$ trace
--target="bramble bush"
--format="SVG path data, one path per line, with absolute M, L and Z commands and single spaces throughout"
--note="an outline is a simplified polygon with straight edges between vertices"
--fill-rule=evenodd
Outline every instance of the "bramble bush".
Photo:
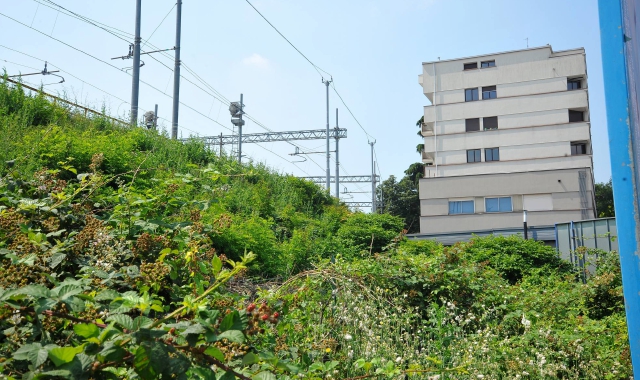
M 87 118 L 37 95 L 27 95 L 19 88 L 0 83 L 0 344 L 0 378 L 141 379 L 293 379 L 417 378 L 434 379 L 505 378 L 513 379 L 630 379 L 631 367 L 617 253 L 599 254 L 598 271 L 585 283 L 549 246 L 515 237 L 487 237 L 446 247 L 431 241 L 410 241 L 404 238 L 402 221 L 388 215 L 354 214 L 313 183 L 273 172 L 261 164 L 239 165 L 233 158 L 216 156 L 197 140 L 179 144 L 158 132 L 116 125 L 102 117 Z

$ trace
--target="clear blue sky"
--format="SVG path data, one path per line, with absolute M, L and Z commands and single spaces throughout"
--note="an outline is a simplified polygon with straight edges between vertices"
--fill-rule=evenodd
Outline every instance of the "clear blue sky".
M 596 0 L 484 0 L 382 0 L 364 1 L 254 0 L 253 4 L 313 62 L 333 75 L 336 87 L 362 125 L 377 141 L 375 146 L 383 179 L 392 174 L 398 176 L 412 163 L 421 160 L 414 147 L 420 142 L 415 124 L 428 102 L 417 82 L 422 62 L 526 48 L 526 37 L 531 47 L 549 44 L 556 50 L 585 47 L 587 57 L 595 172 L 596 182 L 608 181 L 610 172 L 603 90 L 597 5 Z M 318 73 L 243 0 L 210 1 L 204 0 L 183 0 L 182 60 L 217 90 L 233 101 L 244 93 L 246 111 L 269 128 L 277 131 L 326 128 L 325 88 Z M 86 82 L 65 75 L 66 84 L 45 87 L 47 91 L 64 93 L 82 103 L 100 108 L 104 103 L 113 114 L 126 115 L 132 82 L 129 76 L 0 15 L 0 44 L 48 61 Z M 111 57 L 126 55 L 128 44 L 97 28 L 64 15 L 31 0 L 0 0 L 1 12 L 122 68 L 130 66 L 132 61 L 110 61 Z M 366 137 L 333 92 L 330 96 L 331 124 L 333 128 L 335 107 L 340 108 L 340 126 L 348 129 L 348 138 L 340 142 L 341 175 L 370 174 L 370 150 Z M 90 1 L 72 0 L 54 0 L 65 8 L 130 33 L 134 31 L 135 0 Z M 255 161 L 263 161 L 279 171 L 302 175 L 324 175 L 325 156 L 311 155 L 316 162 L 291 163 L 294 147 L 285 143 L 264 144 L 286 160 L 251 144 L 245 144 L 242 149 Z M 181 100 L 231 129 L 227 107 L 183 80 Z M 229 131 L 183 106 L 180 113 L 181 134 L 186 137 L 193 131 L 203 135 L 218 135 Z M 171 0 L 143 0 L 142 38 L 148 38 L 175 3 Z M 170 95 L 172 90 L 172 73 L 156 61 L 142 57 L 146 64 L 141 70 L 141 78 Z M 10 74 L 34 71 L 17 63 L 42 70 L 42 62 L 0 47 L 0 63 Z M 158 103 L 161 117 L 171 120 L 171 99 L 141 83 L 140 108 L 151 109 Z M 149 42 L 163 48 L 174 46 L 175 9 L 153 35 Z M 297 142 L 309 151 L 324 150 L 324 140 Z M 264 132 L 256 123 L 247 122 L 244 133 Z M 366 200 L 366 194 L 354 194 L 354 200 Z M 117 96 L 120 100 L 95 89 L 90 84 Z M 156 57 L 172 67 L 171 59 Z M 29 77 L 28 81 L 39 83 L 41 77 Z

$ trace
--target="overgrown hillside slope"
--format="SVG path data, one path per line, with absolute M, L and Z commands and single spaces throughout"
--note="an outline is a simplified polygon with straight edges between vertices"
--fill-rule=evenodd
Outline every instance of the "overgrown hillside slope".
M 114 125 L 105 118 L 89 118 L 0 82 L 0 372 L 5 378 L 144 379 L 406 378 L 557 378 L 576 379 L 629 378 L 631 372 L 617 256 L 604 254 L 599 272 L 584 286 L 569 266 L 558 259 L 554 249 L 518 238 L 486 238 L 446 248 L 432 242 L 407 242 L 402 236 L 403 221 L 391 216 L 353 213 L 312 183 L 273 172 L 263 165 L 238 165 L 234 160 L 211 153 L 199 142 L 179 143 L 153 131 Z

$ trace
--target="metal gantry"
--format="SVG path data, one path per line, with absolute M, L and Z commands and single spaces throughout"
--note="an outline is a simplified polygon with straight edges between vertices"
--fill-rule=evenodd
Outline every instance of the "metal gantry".
M 372 182 L 372 175 L 354 175 L 352 176 L 339 176 L 338 180 L 342 183 L 368 183 Z M 299 177 L 301 178 L 312 181 L 312 182 L 320 184 L 324 182 L 326 178 L 325 176 L 308 176 L 306 177 Z M 334 176 L 330 176 L 330 182 L 335 183 L 336 177 Z M 379 180 L 379 175 L 376 175 L 376 180 Z
M 327 131 L 320 129 L 318 130 L 311 130 L 276 132 L 257 133 L 249 134 L 243 134 L 241 138 L 241 143 L 258 143 L 291 141 L 302 140 L 327 139 Z M 221 135 L 218 136 L 194 137 L 190 139 L 203 139 L 208 147 L 232 144 L 237 144 L 240 140 L 239 135 Z M 347 129 L 341 128 L 329 130 L 329 137 L 334 138 L 347 138 Z

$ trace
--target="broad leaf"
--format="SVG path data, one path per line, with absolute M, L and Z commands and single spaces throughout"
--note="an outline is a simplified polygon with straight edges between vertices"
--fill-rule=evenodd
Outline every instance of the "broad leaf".
M 50 349 L 48 352 L 49 360 L 50 358 L 57 367 L 58 367 L 64 364 L 69 363 L 73 360 L 75 356 L 83 350 L 82 346 L 77 347 L 58 347 Z
M 218 341 L 225 339 L 226 339 L 232 342 L 238 343 L 242 343 L 246 340 L 242 332 L 238 330 L 228 330 L 218 335 L 217 338 Z
M 112 315 L 107 318 L 107 321 L 114 321 L 115 323 L 128 330 L 134 330 L 135 328 L 134 322 L 133 320 L 130 316 L 123 314 L 115 314 L 117 315 Z
M 220 361 L 224 362 L 225 358 L 224 355 L 221 350 L 216 347 L 212 346 L 211 346 L 206 349 L 204 353 Z
M 53 291 L 57 297 L 59 301 L 65 300 L 70 297 L 80 293 L 82 292 L 82 288 L 76 285 L 66 284 L 59 287 L 54 288 Z
M 48 289 L 40 285 L 28 285 L 23 287 L 18 290 L 18 294 L 22 294 L 31 296 L 35 298 L 47 298 L 51 297 L 51 291 Z
M 248 366 L 258 362 L 259 361 L 259 357 L 255 354 L 253 352 L 249 352 L 244 356 L 242 360 L 242 364 L 245 366 Z
M 276 380 L 276 376 L 270 372 L 264 371 L 253 376 L 252 379 L 259 380 Z
M 83 324 L 78 324 L 74 326 L 74 332 L 78 335 L 86 339 L 99 336 L 100 331 L 98 327 L 94 324 L 88 323 L 81 323 Z
M 214 276 L 217 276 L 220 272 L 222 268 L 222 263 L 221 259 L 217 256 L 215 256 L 212 260 L 212 272 Z

